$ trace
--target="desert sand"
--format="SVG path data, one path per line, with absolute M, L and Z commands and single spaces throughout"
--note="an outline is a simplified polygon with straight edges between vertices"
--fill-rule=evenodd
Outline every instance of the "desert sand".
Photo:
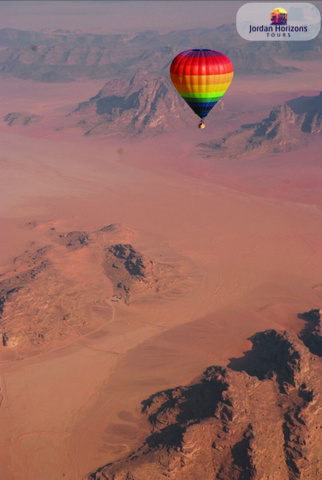
M 257 160 L 217 161 L 197 157 L 192 151 L 202 133 L 197 130 L 134 142 L 102 137 L 84 137 L 65 115 L 102 86 L 100 82 L 51 85 L 13 79 L 4 79 L 0 107 L 0 118 L 11 112 L 24 111 L 44 116 L 42 122 L 25 126 L 9 126 L 2 122 L 0 134 L 2 143 L 1 176 L 3 183 L 1 207 L 1 271 L 3 278 L 14 269 L 14 258 L 48 245 L 52 247 L 49 254 L 55 276 L 41 289 L 42 281 L 33 283 L 20 314 L 26 316 L 37 309 L 44 322 L 54 318 L 58 298 L 74 298 L 85 323 L 71 328 L 61 340 L 53 336 L 48 343 L 34 345 L 0 346 L 0 462 L 3 480 L 32 480 L 36 478 L 77 480 L 99 467 L 132 451 L 147 436 L 148 424 L 141 414 L 141 400 L 160 390 L 188 383 L 210 364 L 224 365 L 250 347 L 247 338 L 257 331 L 274 328 L 297 332 L 304 326 L 297 313 L 320 307 L 322 299 L 321 206 L 320 140 L 314 140 L 305 150 L 263 157 Z M 174 266 L 184 279 L 179 287 L 133 299 L 129 305 L 113 297 L 113 283 L 104 273 L 101 256 L 92 247 L 70 251 L 53 238 L 53 229 L 59 234 L 74 231 L 94 232 L 115 222 L 123 227 L 115 242 L 131 243 L 148 258 Z M 280 88 L 278 79 L 269 78 L 252 89 L 252 105 L 258 106 L 230 124 L 223 122 L 216 132 L 223 133 L 251 120 L 256 121 L 267 114 L 274 98 L 283 101 L 291 97 L 288 88 Z M 292 95 L 316 93 L 318 72 L 295 74 Z M 247 88 L 242 79 L 235 93 L 224 105 L 230 114 L 245 109 L 242 99 L 233 108 L 233 97 Z M 201 140 L 213 138 L 214 131 L 206 131 Z M 18 268 L 26 268 L 27 260 L 22 257 Z

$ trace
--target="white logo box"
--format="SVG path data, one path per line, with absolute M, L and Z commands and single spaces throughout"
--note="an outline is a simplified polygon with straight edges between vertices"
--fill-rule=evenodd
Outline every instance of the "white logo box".
M 319 9 L 311 3 L 289 2 L 262 2 L 260 3 L 247 3 L 240 7 L 237 13 L 236 22 L 237 31 L 242 38 L 252 41 L 306 41 L 311 40 L 319 34 L 321 27 L 321 15 Z M 271 12 L 278 8 L 287 11 L 287 20 L 286 24 L 272 24 L 271 19 Z

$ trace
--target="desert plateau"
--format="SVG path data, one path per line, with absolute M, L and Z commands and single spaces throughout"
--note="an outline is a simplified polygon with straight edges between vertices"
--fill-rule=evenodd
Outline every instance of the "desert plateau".
M 320 480 L 322 476 L 321 430 L 322 282 L 322 141 L 321 34 L 307 42 L 248 42 L 239 37 L 234 22 L 240 2 L 164 2 L 66 2 L 53 17 L 52 2 L 24 2 L 17 11 L 11 2 L 1 2 L 0 35 L 1 246 L 0 253 L 0 480 Z M 171 58 L 187 48 L 212 48 L 226 53 L 234 64 L 234 79 L 224 98 L 213 108 L 203 131 L 197 128 L 199 120 L 174 89 L 169 77 Z M 134 20 L 120 20 L 127 6 Z M 211 27 L 208 14 L 215 14 L 215 6 L 217 19 Z M 207 4 L 197 17 L 198 3 Z M 159 11 L 160 29 L 155 22 Z

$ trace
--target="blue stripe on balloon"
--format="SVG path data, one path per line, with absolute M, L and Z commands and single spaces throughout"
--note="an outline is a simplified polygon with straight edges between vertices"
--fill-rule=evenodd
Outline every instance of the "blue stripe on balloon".
M 211 106 L 213 107 L 218 101 L 201 102 L 195 101 L 189 101 L 191 100 L 187 101 L 188 105 L 192 107 L 198 105 L 202 107 L 207 107 Z
M 213 107 L 217 102 L 218 101 L 212 102 L 202 102 L 196 103 L 198 102 L 193 102 L 187 101 L 188 104 L 197 115 L 201 118 L 205 118 Z

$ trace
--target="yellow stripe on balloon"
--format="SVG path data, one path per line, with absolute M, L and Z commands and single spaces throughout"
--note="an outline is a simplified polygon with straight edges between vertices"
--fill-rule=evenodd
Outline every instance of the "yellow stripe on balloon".
M 184 75 L 186 76 L 175 74 L 170 74 L 172 82 L 178 85 L 207 85 L 214 85 L 226 83 L 231 83 L 233 76 L 233 71 L 232 73 L 213 75 Z

